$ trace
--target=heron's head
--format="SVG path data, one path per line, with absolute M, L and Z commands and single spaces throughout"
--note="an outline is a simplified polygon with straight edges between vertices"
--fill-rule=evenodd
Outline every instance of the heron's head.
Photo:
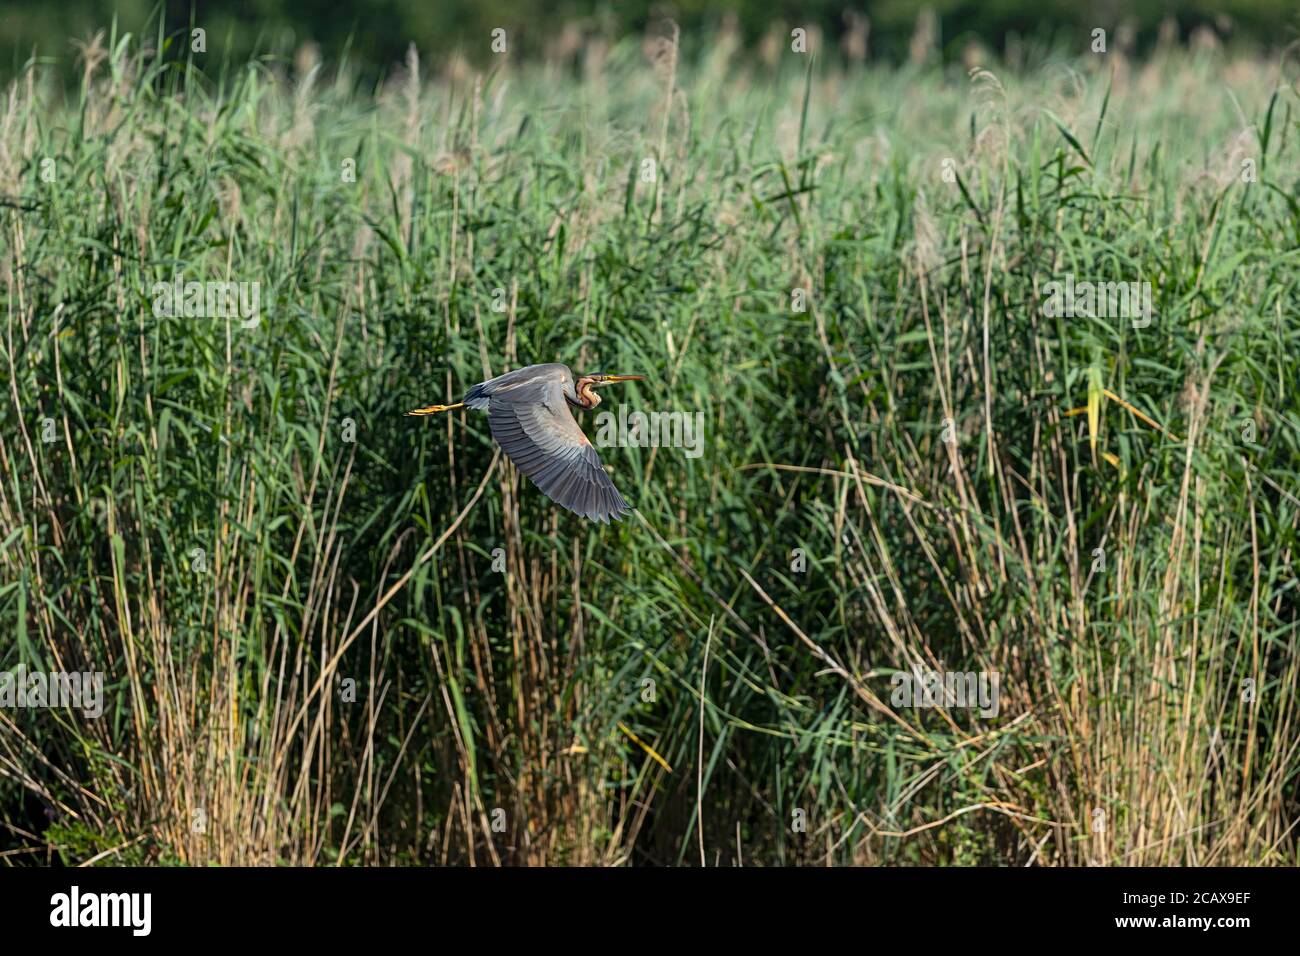
M 593 389 L 621 382 L 644 380 L 644 376 L 636 375 L 591 375 L 582 377 L 576 382 L 575 390 L 581 405 L 589 410 L 600 404 L 601 398 Z

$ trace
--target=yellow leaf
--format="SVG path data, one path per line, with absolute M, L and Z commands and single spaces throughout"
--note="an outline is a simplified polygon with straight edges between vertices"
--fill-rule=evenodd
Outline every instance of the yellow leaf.
M 1100 405 L 1103 394 L 1103 387 L 1101 379 L 1100 369 L 1095 365 L 1089 369 L 1089 379 L 1087 407 L 1090 447 L 1095 459 L 1097 439 L 1099 431 Z
M 671 773 L 671 768 L 662 756 L 661 756 L 621 722 L 617 722 L 617 727 L 635 743 L 641 747 L 647 754 L 668 772 Z

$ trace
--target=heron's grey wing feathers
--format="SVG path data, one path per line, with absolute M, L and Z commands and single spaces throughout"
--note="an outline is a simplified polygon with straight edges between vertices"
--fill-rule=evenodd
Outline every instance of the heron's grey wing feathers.
M 555 386 L 560 386 L 561 396 L 563 383 L 568 380 L 572 391 L 572 374 L 566 365 L 558 363 L 546 363 L 528 366 L 510 371 L 472 387 L 465 396 L 464 403 L 469 408 L 480 410 L 489 410 L 493 396 L 502 401 L 514 401 L 535 400 Z
M 604 470 L 599 456 L 573 417 L 564 399 L 561 380 L 556 376 L 543 384 L 523 384 L 492 392 L 489 410 L 489 424 L 495 439 L 509 458 L 549 498 L 567 509 L 593 520 L 608 522 L 612 518 L 617 519 L 631 510 Z

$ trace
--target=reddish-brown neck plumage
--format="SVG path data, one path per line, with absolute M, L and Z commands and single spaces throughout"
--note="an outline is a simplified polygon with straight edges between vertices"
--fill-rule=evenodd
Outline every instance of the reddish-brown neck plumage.
M 599 395 L 592 387 L 593 379 L 589 377 L 583 377 L 578 380 L 575 391 L 579 399 L 579 403 L 586 409 L 590 409 L 595 407 L 600 403 L 601 399 Z

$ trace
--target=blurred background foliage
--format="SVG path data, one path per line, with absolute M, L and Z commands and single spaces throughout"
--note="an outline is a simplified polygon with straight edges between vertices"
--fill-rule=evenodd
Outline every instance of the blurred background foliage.
M 494 28 L 507 29 L 513 54 L 534 57 L 561 52 L 583 34 L 626 35 L 668 17 L 682 28 L 684 51 L 691 53 L 692 37 L 710 37 L 723 25 L 735 26 L 747 47 L 756 51 L 765 36 L 801 25 L 832 41 L 828 53 L 852 57 L 851 34 L 864 31 L 867 56 L 895 63 L 908 57 L 918 21 L 932 14 L 938 48 L 945 59 L 958 60 L 973 41 L 1002 54 L 1021 45 L 1078 47 L 1092 29 L 1123 26 L 1137 52 L 1145 52 L 1173 31 L 1185 38 L 1201 27 L 1212 30 L 1220 39 L 1281 47 L 1300 38 L 1300 8 L 1291 0 L 1108 0 L 1083 4 L 1069 0 L 888 0 L 851 4 L 840 0 L 632 0 L 615 4 L 593 0 L 363 0 L 343 4 L 326 0 L 223 0 L 198 3 L 170 0 L 164 4 L 169 32 L 192 22 L 207 29 L 210 47 L 238 63 L 258 51 L 296 49 L 304 43 L 314 43 L 328 62 L 348 57 L 354 65 L 381 71 L 400 62 L 411 43 L 426 57 L 459 53 L 479 65 L 491 55 L 488 38 Z M 90 35 L 117 15 L 121 30 L 138 34 L 159 7 L 149 0 L 69 0 L 54 5 L 40 0 L 5 0 L 0 5 L 0 70 L 11 75 L 34 53 L 72 65 L 73 50 L 68 39 Z

